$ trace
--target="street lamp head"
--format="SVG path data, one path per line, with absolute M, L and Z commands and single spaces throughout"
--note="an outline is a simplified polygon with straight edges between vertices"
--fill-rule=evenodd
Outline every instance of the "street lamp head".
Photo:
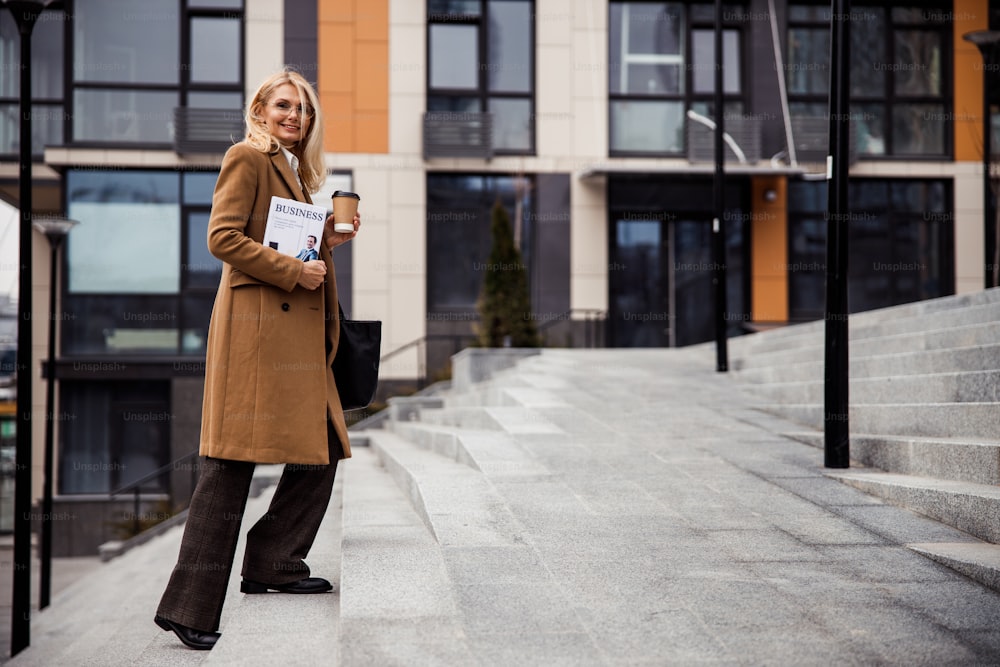
M 41 12 L 55 0 L 0 0 L 0 6 L 4 6 L 8 7 L 13 11 L 34 11 Z
M 43 233 L 50 242 L 57 244 L 62 241 L 72 228 L 79 223 L 75 220 L 53 216 L 44 216 L 40 217 L 33 217 L 32 224 L 39 232 Z
M 962 35 L 963 40 L 967 41 L 977 46 L 981 52 L 985 55 L 990 51 L 996 48 L 1000 41 L 1000 31 L 988 30 L 981 30 L 966 33 Z
M 54 0 L 0 0 L 0 7 L 5 7 L 9 8 L 17 26 L 22 35 L 30 35 L 34 25 L 39 16 L 45 8 L 51 4 Z

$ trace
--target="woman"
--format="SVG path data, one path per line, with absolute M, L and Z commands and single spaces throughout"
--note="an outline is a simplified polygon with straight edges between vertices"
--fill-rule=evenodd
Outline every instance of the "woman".
M 300 594 L 325 593 L 333 588 L 327 580 L 313 577 L 303 560 L 309 552 L 329 502 L 338 460 L 351 456 L 346 426 L 331 367 L 339 336 L 338 303 L 332 249 L 356 236 L 361 217 L 354 216 L 354 233 L 334 233 L 332 215 L 326 221 L 318 259 L 304 261 L 262 245 L 268 208 L 273 195 L 308 203 L 324 179 L 322 116 L 314 89 L 300 74 L 285 70 L 266 79 L 246 107 L 246 139 L 227 150 L 216 185 L 208 231 L 208 248 L 225 263 L 209 329 L 200 452 L 205 457 L 203 470 L 193 495 L 178 559 L 154 620 L 165 631 L 173 631 L 185 645 L 198 650 L 210 650 L 219 638 L 218 627 L 255 463 L 302 464 L 285 466 L 267 513 L 248 531 L 240 591 L 250 594 L 274 591 Z

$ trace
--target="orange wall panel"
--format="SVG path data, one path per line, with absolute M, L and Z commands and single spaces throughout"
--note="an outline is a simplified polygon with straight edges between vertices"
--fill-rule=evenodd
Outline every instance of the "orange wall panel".
M 318 45 L 319 73 L 318 84 L 321 91 L 328 92 L 348 93 L 355 89 L 355 66 L 356 46 L 353 27 L 349 24 L 333 23 L 326 23 L 319 26 Z
M 348 94 L 326 93 L 320 92 L 320 101 L 323 108 L 325 123 L 325 133 L 324 150 L 334 152 L 356 152 L 355 143 L 355 114 L 353 106 L 353 96 Z
M 365 153 L 388 153 L 389 149 L 388 140 L 388 111 L 376 111 L 359 111 L 355 113 L 355 151 Z
M 384 0 L 354 0 L 355 6 L 354 16 L 358 39 L 370 41 L 388 41 L 389 37 L 389 13 L 388 3 Z
M 954 0 L 954 56 L 954 140 L 956 161 L 981 161 L 983 140 L 983 60 L 977 47 L 961 37 L 971 31 L 988 29 L 988 0 Z
M 388 153 L 389 21 L 388 0 L 320 0 L 318 7 L 318 87 L 327 120 L 324 144 L 326 151 L 373 153 Z
M 358 109 L 388 111 L 389 63 L 389 55 L 387 43 L 369 42 L 360 42 L 357 46 L 357 58 L 355 62 L 355 79 L 358 83 L 357 90 L 356 105 Z
M 787 193 L 787 178 L 778 176 L 752 178 L 752 199 L 750 221 L 752 286 L 751 291 L 752 319 L 758 322 L 783 322 L 788 320 L 788 268 Z M 767 201 L 764 194 L 770 190 L 775 191 L 774 201 Z

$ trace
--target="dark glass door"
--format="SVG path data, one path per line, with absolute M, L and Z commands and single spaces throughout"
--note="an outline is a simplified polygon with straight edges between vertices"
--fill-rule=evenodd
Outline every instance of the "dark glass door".
M 609 267 L 610 345 L 617 347 L 664 347 L 671 345 L 673 316 L 670 309 L 669 288 L 670 251 L 668 240 L 669 229 L 661 216 L 629 214 L 615 217 L 612 227 L 611 263 Z

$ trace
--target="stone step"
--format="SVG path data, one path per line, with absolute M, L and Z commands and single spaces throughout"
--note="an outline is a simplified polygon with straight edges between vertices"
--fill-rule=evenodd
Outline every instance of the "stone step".
M 417 447 L 433 451 L 440 455 L 471 467 L 491 477 L 501 478 L 548 475 L 549 471 L 529 454 L 510 434 L 502 431 L 478 431 L 437 424 L 432 424 L 413 421 L 393 423 L 390 430 Z
M 907 508 L 968 533 L 982 540 L 995 544 L 1000 542 L 1000 524 L 995 520 L 1000 513 L 1000 488 L 992 485 L 865 470 L 853 470 L 848 472 L 826 472 L 829 476 L 895 505 Z
M 882 355 L 859 359 L 851 358 L 849 368 L 850 378 L 920 375 L 969 371 L 1000 370 L 1000 343 L 943 350 L 935 350 Z M 787 365 L 751 368 L 731 372 L 732 377 L 737 381 L 749 383 L 766 383 L 816 380 L 824 378 L 824 362 L 820 361 L 793 363 Z
M 939 329 L 913 331 L 900 334 L 861 339 L 851 339 L 849 345 L 850 358 L 855 359 L 928 350 L 940 350 L 993 344 L 1000 339 L 1000 321 L 992 320 L 987 322 L 958 326 L 951 326 Z M 802 336 L 774 349 L 756 350 L 746 352 L 734 359 L 732 364 L 734 371 L 765 366 L 783 366 L 788 364 L 824 360 L 825 341 L 822 336 Z
M 988 543 L 915 543 L 906 545 L 912 550 L 953 569 L 994 590 L 1000 591 L 1000 546 Z
M 489 406 L 435 409 L 425 409 L 420 411 L 420 421 L 425 423 L 459 427 L 463 429 L 482 430 L 499 430 L 514 434 L 557 434 L 563 431 L 550 422 L 536 410 L 530 407 L 521 406 Z
M 851 379 L 849 393 L 851 404 L 907 403 L 990 402 L 1000 401 L 1000 370 L 989 370 L 902 376 L 893 376 Z M 773 402 L 783 403 L 787 402 L 822 403 L 824 399 L 825 383 L 821 378 L 808 381 L 767 383 L 753 386 L 753 391 Z
M 523 543 L 520 527 L 503 500 L 483 473 L 432 452 L 419 448 L 393 432 L 370 432 L 371 449 L 402 490 L 437 541 L 442 545 L 467 547 L 510 546 Z
M 864 465 L 887 472 L 1000 486 L 1000 440 L 972 440 L 852 433 L 850 437 L 850 458 Z M 824 434 L 817 431 L 786 433 L 798 441 L 820 448 L 824 447 Z
M 339 655 L 332 654 L 314 663 L 298 662 L 294 664 L 338 664 L 356 666 L 439 664 L 474 664 L 475 660 L 468 647 L 440 544 L 436 541 L 397 484 L 379 463 L 376 453 L 367 448 L 356 448 L 344 466 L 343 483 L 343 524 L 341 550 Z M 298 655 L 290 651 L 279 664 L 292 664 Z
M 860 433 L 886 434 L 946 438 L 989 438 L 1000 432 L 1000 403 L 993 402 L 965 403 L 904 404 L 851 404 L 849 414 L 850 428 Z M 775 404 L 760 404 L 759 408 L 815 429 L 823 428 L 824 404 Z
M 849 315 L 849 334 L 851 341 L 922 330 L 940 329 L 958 325 L 990 322 L 1000 319 L 997 308 L 1000 303 L 1000 289 L 996 288 L 972 293 L 916 302 L 893 307 Z M 772 351 L 794 347 L 813 336 L 818 342 L 823 340 L 826 323 L 821 319 L 779 328 L 731 339 L 734 354 Z

